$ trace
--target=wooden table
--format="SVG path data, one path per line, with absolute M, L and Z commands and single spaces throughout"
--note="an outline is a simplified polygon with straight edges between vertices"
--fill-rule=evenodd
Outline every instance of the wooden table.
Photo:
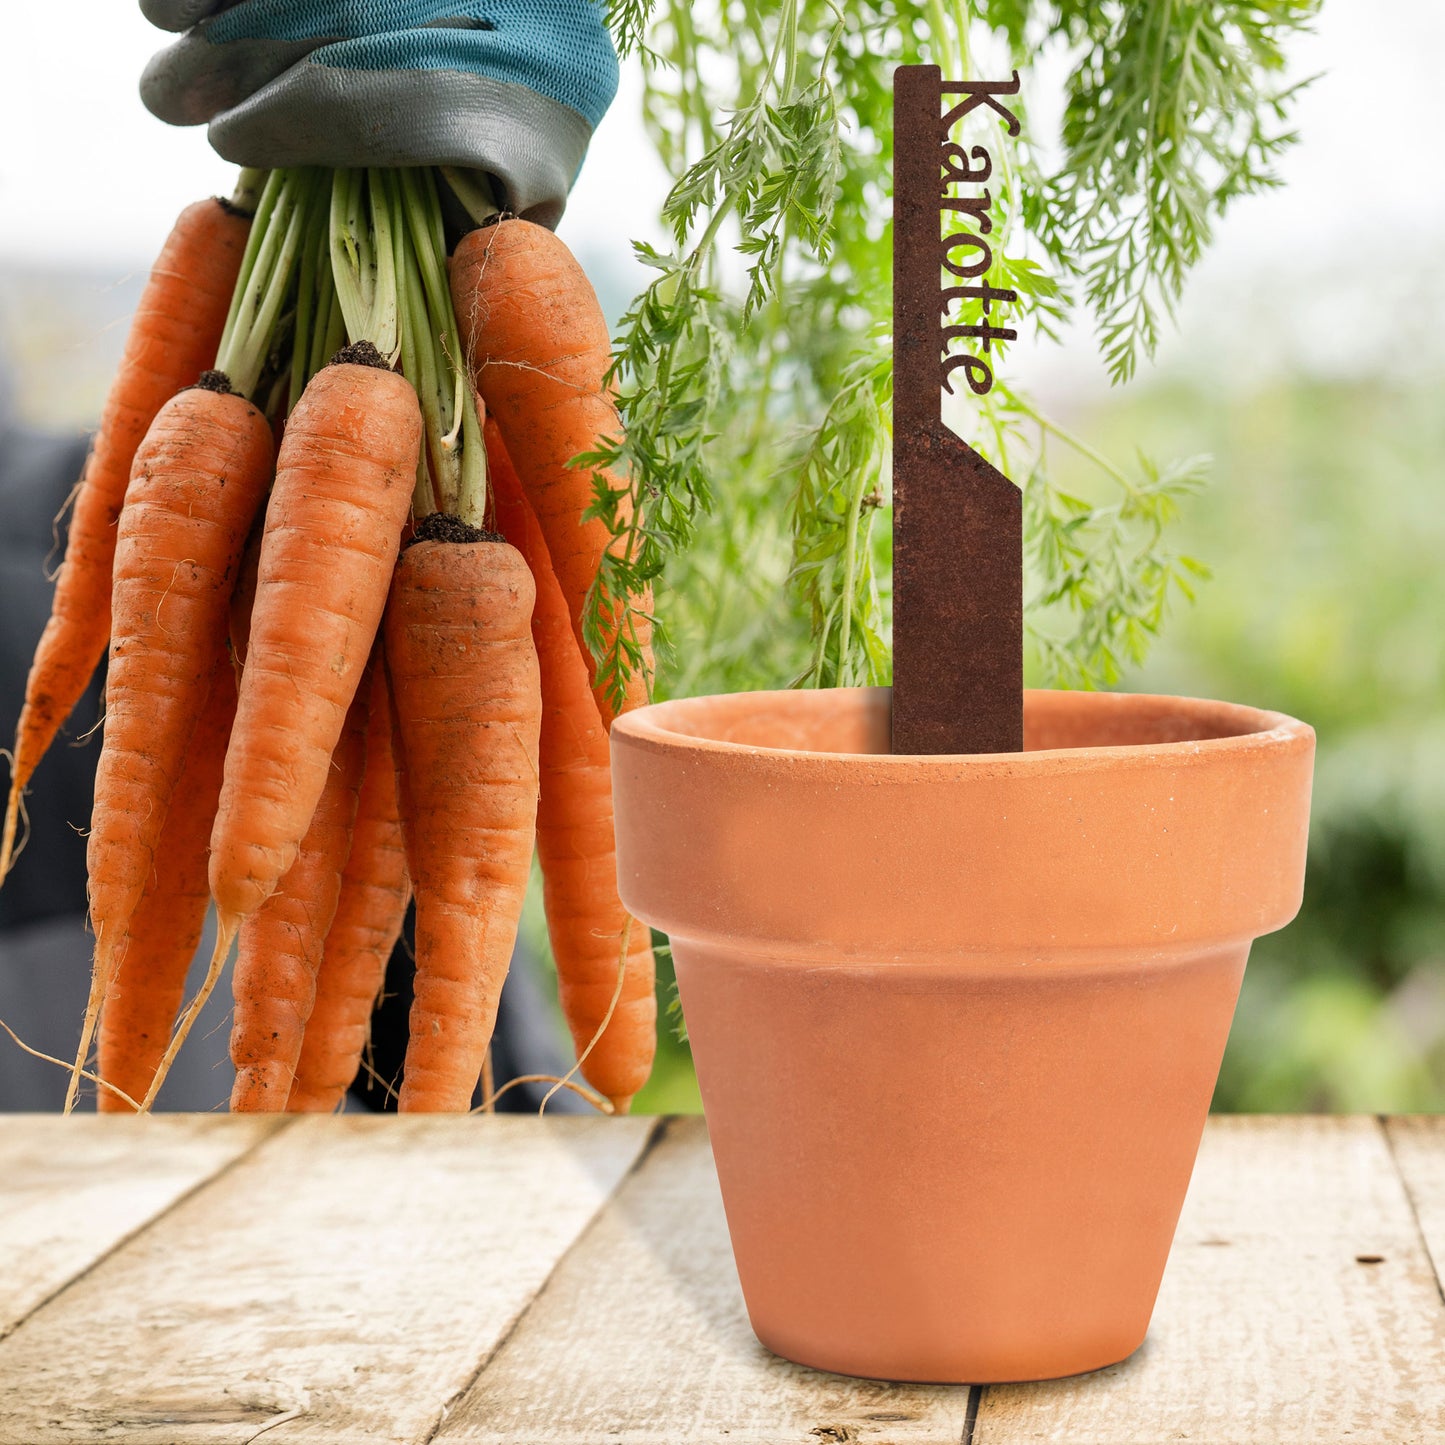
M 1081 1445 L 1445 1442 L 1445 1119 L 1219 1117 L 1211 1121 L 1147 1343 L 1128 1363 L 1067 1382 L 990 1388 L 894 1386 L 809 1372 L 767 1354 L 748 1331 L 702 1121 L 171 1117 L 147 1119 L 0 1117 L 0 1443 L 143 1442 L 147 1445 L 420 1442 L 450 1445 L 780 1445 L 1060 1442 Z

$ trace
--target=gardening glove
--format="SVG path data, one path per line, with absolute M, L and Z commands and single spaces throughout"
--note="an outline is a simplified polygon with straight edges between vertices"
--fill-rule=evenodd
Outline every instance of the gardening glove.
M 599 0 L 228 0 L 141 0 L 142 12 L 160 28 L 187 32 L 148 64 L 140 84 L 143 102 L 158 118 L 179 126 L 208 123 L 211 145 L 226 160 L 249 167 L 452 165 L 479 170 L 492 177 L 503 209 L 548 226 L 557 224 L 596 125 L 615 96 L 619 69 Z

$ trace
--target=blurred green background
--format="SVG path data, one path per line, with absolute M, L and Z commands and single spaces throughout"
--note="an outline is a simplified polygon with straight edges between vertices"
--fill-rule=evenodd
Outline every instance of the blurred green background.
M 1134 445 L 1214 454 L 1215 483 L 1192 507 L 1180 530 L 1216 573 L 1194 606 L 1179 609 L 1147 668 L 1129 686 L 1209 695 L 1283 710 L 1315 725 L 1319 748 L 1304 906 L 1294 925 L 1255 944 L 1216 1097 L 1215 1108 L 1253 1110 L 1408 1110 L 1445 1108 L 1445 611 L 1440 570 L 1445 541 L 1439 465 L 1445 446 L 1440 379 L 1318 379 L 1284 376 L 1231 394 L 1211 384 L 1160 384 L 1114 398 L 1094 414 L 1096 433 L 1119 453 Z

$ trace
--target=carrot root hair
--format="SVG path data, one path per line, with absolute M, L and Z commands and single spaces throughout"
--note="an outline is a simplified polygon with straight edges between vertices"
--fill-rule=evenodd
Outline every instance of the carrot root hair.
M 228 958 L 242 919 L 238 914 L 219 913 L 217 940 L 204 981 L 182 1016 L 141 1105 L 141 1111 L 149 1111 L 196 1019 L 213 991 Z
M 0 1029 L 26 1054 L 41 1061 L 53 1064 L 67 1071 L 72 1071 L 72 1064 L 25 1043 L 4 1020 L 0 1018 Z M 97 1073 L 81 1068 L 80 1077 L 95 1083 L 97 1087 L 119 1098 L 137 1112 L 141 1112 L 141 1105 L 122 1089 L 106 1080 Z
M 546 1083 L 555 1086 L 546 1097 L 551 1098 L 558 1090 L 564 1088 L 584 1099 L 602 1114 L 612 1115 L 618 1112 L 609 1100 L 586 1085 L 575 1081 L 570 1076 L 562 1077 L 546 1074 L 528 1074 L 516 1076 L 493 1092 L 487 1092 L 482 1102 L 469 1112 L 473 1114 L 495 1112 L 495 1102 L 514 1088 L 528 1083 Z
M 93 1041 L 102 1005 L 118 960 L 113 942 L 106 938 L 103 922 L 96 940 L 96 955 L 78 1049 L 72 1068 L 62 1113 L 68 1115 L 73 1111 L 77 1098 L 81 1079 L 85 1072 L 84 1066 Z
M 13 755 L 6 749 L 6 756 L 10 759 L 12 771 L 12 782 L 7 801 L 2 837 L 0 835 L 0 887 L 2 887 L 18 855 L 24 846 L 23 839 L 19 851 L 15 846 L 20 820 L 24 816 L 23 791 L 16 774 Z
M 544 1113 L 548 1103 L 564 1087 L 573 1088 L 572 1081 L 608 1029 L 622 996 L 626 977 L 633 918 L 627 914 L 621 931 L 616 985 L 607 1010 L 586 1047 L 580 1053 L 574 1065 L 562 1078 L 558 1080 L 543 1098 L 538 1109 L 539 1116 Z M 625 1114 L 630 1107 L 632 1096 L 609 1099 L 609 1113 Z

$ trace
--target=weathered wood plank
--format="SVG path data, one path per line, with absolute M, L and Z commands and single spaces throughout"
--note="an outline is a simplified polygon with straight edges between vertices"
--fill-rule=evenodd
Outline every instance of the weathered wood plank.
M 0 1115 L 0 1339 L 46 1300 L 181 1197 L 248 1152 L 274 1131 L 279 1121 L 195 1115 L 168 1118 L 77 1115 L 65 1121 L 49 1115 Z
M 1432 1259 L 1441 1293 L 1445 1296 L 1445 1115 L 1390 1118 L 1386 1122 L 1387 1134 L 1422 1234 Z
M 265 1445 L 307 1440 L 342 1445 L 422 1441 L 641 1153 L 654 1125 L 649 1121 L 342 1117 L 302 1119 L 114 1254 L 0 1345 L 0 1442 L 11 1445 L 100 1440 L 128 1445 L 243 1445 L 266 1426 Z
M 1067 1442 L 1071 1445 L 1155 1445 L 1186 1440 L 1222 1445 L 1334 1445 L 1445 1440 L 1445 1309 L 1381 1126 L 1373 1118 L 1221 1118 L 1210 1121 L 1148 1339 L 1130 1361 L 1087 1377 L 1038 1385 L 988 1388 L 983 1394 L 973 1445 Z
M 962 1436 L 969 1391 L 959 1388 L 889 1385 L 806 1371 L 767 1353 L 750 1332 L 734 1268 L 712 1161 L 701 1119 L 671 1122 L 664 1137 L 572 1251 L 478 1381 L 450 1412 L 435 1445 L 784 1445 L 827 1445 L 835 1440 L 897 1445 L 956 1445 Z

